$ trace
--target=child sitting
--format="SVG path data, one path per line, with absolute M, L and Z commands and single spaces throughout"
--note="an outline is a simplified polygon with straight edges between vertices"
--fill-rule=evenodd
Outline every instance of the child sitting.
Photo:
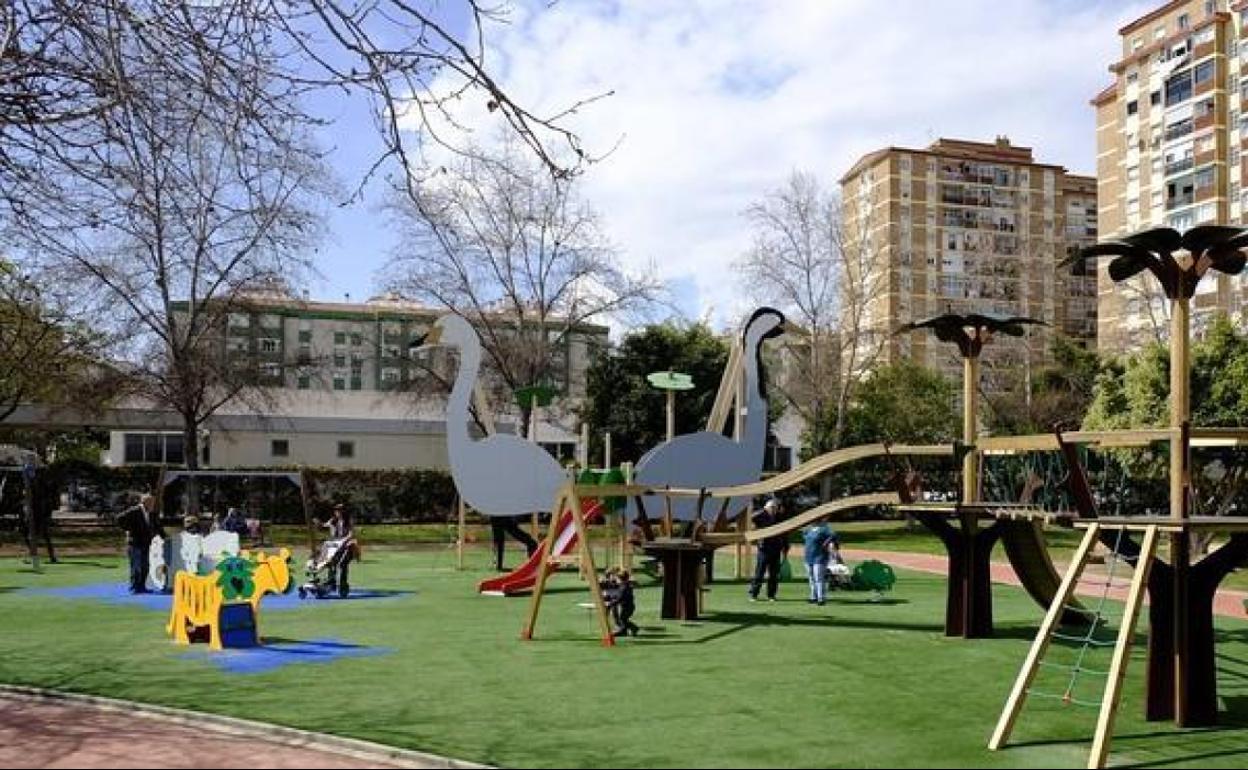
M 635 611 L 634 591 L 629 572 L 622 570 L 612 576 L 615 584 L 613 589 L 609 591 L 611 598 L 606 601 L 616 626 L 614 634 L 620 636 L 631 634 L 635 637 L 641 629 L 630 620 Z

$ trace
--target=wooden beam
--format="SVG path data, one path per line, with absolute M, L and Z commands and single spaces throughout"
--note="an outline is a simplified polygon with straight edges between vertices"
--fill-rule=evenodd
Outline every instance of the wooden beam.
M 529 612 L 521 634 L 521 640 L 532 640 L 550 569 L 548 563 L 553 550 L 555 538 L 557 537 L 557 522 L 565 505 L 572 495 L 569 483 L 561 486 L 557 494 L 546 536 L 540 543 L 537 576 L 530 602 Z
M 1097 540 L 1099 528 L 1094 522 L 1088 528 L 1049 607 L 1006 702 L 1005 706 L 988 744 L 989 750 L 999 750 L 1007 742 L 1025 703 L 1028 691 L 1039 669 L 1040 663 L 1051 642 L 1067 604 L 1073 596 L 1088 557 Z
M 581 501 L 577 495 L 571 494 L 570 498 L 572 518 L 577 538 L 581 559 L 582 575 L 589 586 L 601 634 L 601 638 L 603 646 L 614 646 L 614 638 L 605 603 L 599 583 Z M 547 571 L 543 562 L 543 572 Z M 553 522 L 550 530 L 554 530 Z
M 1136 626 L 1157 546 L 1158 528 L 1152 527 L 1146 530 L 1136 564 L 1108 674 L 1107 680 L 1087 767 L 1095 770 L 1104 767 L 1107 760 L 1120 698 L 1121 688 L 1125 675 Z

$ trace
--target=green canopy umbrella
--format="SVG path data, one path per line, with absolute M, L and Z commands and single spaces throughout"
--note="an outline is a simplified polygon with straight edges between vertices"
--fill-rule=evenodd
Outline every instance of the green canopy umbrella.
M 670 371 L 651 372 L 647 377 L 648 382 L 657 389 L 666 391 L 666 438 L 669 442 L 674 437 L 675 423 L 675 392 L 684 391 L 695 388 L 691 375 Z

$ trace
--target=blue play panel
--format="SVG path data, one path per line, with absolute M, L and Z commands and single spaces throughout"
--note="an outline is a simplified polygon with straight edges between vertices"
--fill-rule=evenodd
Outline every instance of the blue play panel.
M 334 639 L 318 639 L 309 641 L 283 641 L 252 648 L 212 651 L 202 647 L 194 649 L 179 657 L 185 659 L 208 660 L 224 672 L 234 674 L 256 674 L 268 672 L 288 665 L 329 663 L 340 659 L 378 656 L 391 653 L 393 649 L 353 644 Z
M 25 588 L 20 593 L 138 607 L 165 612 L 170 611 L 172 594 L 131 594 L 126 586 L 114 581 L 57 588 Z M 413 595 L 413 591 L 353 589 L 349 597 L 343 600 L 336 597 L 323 599 L 300 599 L 294 591 L 286 594 L 266 596 L 262 604 L 263 611 L 282 611 L 333 603 L 393 599 Z

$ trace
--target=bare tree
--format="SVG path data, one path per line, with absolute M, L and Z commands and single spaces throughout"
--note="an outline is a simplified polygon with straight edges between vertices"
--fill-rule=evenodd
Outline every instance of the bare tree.
M 44 290 L 20 274 L 14 265 L 0 260 L 0 423 L 12 415 L 21 404 L 33 400 L 81 404 L 107 394 L 106 380 L 94 357 L 100 339 L 75 322 L 65 310 L 66 297 Z
M 751 248 L 735 265 L 743 286 L 759 300 L 776 305 L 806 329 L 807 337 L 789 342 L 789 373 L 779 388 L 808 429 L 808 451 L 819 453 L 838 447 L 845 427 L 845 415 L 855 386 L 882 352 L 886 336 L 873 327 L 874 312 L 872 306 L 888 276 L 877 262 L 879 251 L 869 231 L 869 212 L 850 220 L 841 198 L 823 189 L 817 178 L 806 172 L 794 171 L 784 185 L 746 208 L 745 215 L 755 230 Z
M 10 182 L 38 174 L 40 156 L 108 143 L 98 130 L 132 97 L 136 73 L 203 96 L 222 108 L 236 100 L 238 83 L 265 83 L 265 91 L 248 99 L 251 110 L 239 118 L 279 130 L 294 115 L 307 125 L 320 122 L 304 104 L 287 97 L 328 90 L 367 101 L 382 140 L 382 150 L 364 181 L 389 161 L 397 161 L 406 184 L 420 175 L 420 148 L 435 144 L 463 153 L 466 147 L 457 110 L 475 99 L 555 175 L 573 173 L 588 156 L 575 135 L 560 123 L 597 95 L 542 116 L 513 100 L 492 74 L 485 41 L 490 30 L 509 21 L 506 5 L 467 0 L 442 4 L 426 0 L 214 0 L 205 3 L 176 0 L 11 0 L 0 5 L 0 182 L 0 201 L 20 206 L 22 200 Z
M 488 369 L 507 400 L 521 387 L 559 382 L 556 363 L 587 325 L 647 304 L 660 293 L 654 277 L 632 275 L 621 267 L 617 254 L 602 232 L 598 214 L 578 196 L 575 178 L 550 176 L 510 139 L 491 152 L 478 148 L 447 166 L 438 177 L 424 181 L 415 198 L 396 197 L 389 211 L 401 231 L 401 245 L 388 267 L 386 281 L 400 295 L 440 307 L 465 318 L 476 327 L 482 339 Z M 527 426 L 530 409 L 521 406 L 522 425 Z
M 14 206 L 4 232 L 42 284 L 73 287 L 77 312 L 110 338 L 136 393 L 179 414 L 187 467 L 198 467 L 200 427 L 222 404 L 253 391 L 269 371 L 257 371 L 253 357 L 230 355 L 223 343 L 230 314 L 245 306 L 244 289 L 271 281 L 296 281 L 309 269 L 308 246 L 319 233 L 314 202 L 327 180 L 319 155 L 312 149 L 297 104 L 297 91 L 263 78 L 264 46 L 252 46 L 250 22 L 237 24 L 214 7 L 201 15 L 195 10 L 187 21 L 198 23 L 190 50 L 162 45 L 161 30 L 141 25 L 109 42 L 108 57 L 119 70 L 116 83 L 124 84 L 99 113 L 72 129 L 81 140 L 48 144 L 49 155 L 26 158 L 35 173 L 19 178 L 20 205 Z M 199 89 L 168 72 L 190 72 Z M 219 64 L 247 60 L 257 61 L 257 68 Z M 267 109 L 263 122 L 252 118 Z

